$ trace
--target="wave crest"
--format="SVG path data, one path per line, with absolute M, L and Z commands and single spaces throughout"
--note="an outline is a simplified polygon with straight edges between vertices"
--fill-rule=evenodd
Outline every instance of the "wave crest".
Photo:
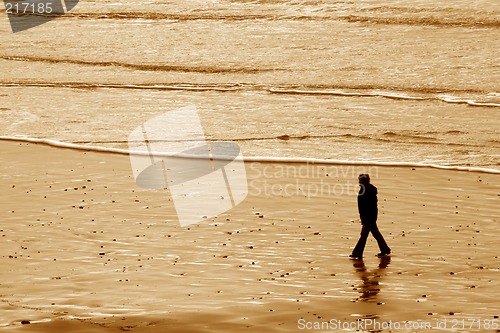
M 469 106 L 484 107 L 500 107 L 500 103 L 483 102 L 447 96 L 437 95 L 430 95 L 429 97 L 429 89 L 418 89 L 408 88 L 408 92 L 414 92 L 423 94 L 427 94 L 428 96 L 419 96 L 411 95 L 405 92 L 394 91 L 366 90 L 364 89 L 369 88 L 364 86 L 357 89 L 361 91 L 353 91 L 322 89 L 280 89 L 272 88 L 268 90 L 272 93 L 281 94 L 321 95 L 343 96 L 364 97 L 382 97 L 391 99 L 424 101 L 433 100 L 455 104 L 468 104 Z M 442 89 L 430 89 L 431 91 L 442 92 Z M 471 93 L 476 93 L 479 91 L 470 90 Z M 462 89 L 460 92 L 464 92 Z
M 58 64 L 72 64 L 86 66 L 113 67 L 119 67 L 123 68 L 143 71 L 168 72 L 183 72 L 209 74 L 227 74 L 229 73 L 250 74 L 276 71 L 281 69 L 271 68 L 234 67 L 199 66 L 165 65 L 159 64 L 140 64 L 126 63 L 114 61 L 92 61 L 73 59 L 60 59 L 39 57 L 21 56 L 0 56 L 0 59 L 11 61 L 30 62 L 38 62 Z
M 500 20 L 494 17 L 471 17 L 458 16 L 454 17 L 424 16 L 390 16 L 386 17 L 376 16 L 352 15 L 345 16 L 342 16 L 340 19 L 353 23 L 383 24 L 388 25 L 401 25 L 424 26 L 449 27 L 487 28 L 500 28 Z

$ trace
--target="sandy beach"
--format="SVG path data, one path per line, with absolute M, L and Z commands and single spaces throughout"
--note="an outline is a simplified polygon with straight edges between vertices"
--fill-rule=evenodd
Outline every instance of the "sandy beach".
M 237 0 L 194 1 L 174 0 L 129 1 L 37 0 L 21 3 L 5 0 L 0 27 L 0 292 L 0 332 L 52 333 L 165 332 L 203 333 L 236 332 L 500 332 L 500 265 L 497 236 L 500 213 L 500 74 L 498 62 L 500 15 L 498 0 L 327 1 Z M 349 259 L 361 230 L 357 204 L 358 174 L 369 173 L 378 191 L 378 225 L 393 253 L 381 259 L 375 239 L 369 237 L 362 261 Z M 154 158 L 167 153 L 226 156 L 226 162 L 172 164 Z
M 375 166 L 246 162 L 249 194 L 241 204 L 220 216 L 186 227 L 180 227 L 167 192 L 141 189 L 135 185 L 127 155 L 56 148 L 44 145 L 2 141 L 0 166 L 1 188 L 0 328 L 12 332 L 233 332 L 256 332 L 339 331 L 332 326 L 314 329 L 314 322 L 347 325 L 357 322 L 432 324 L 425 331 L 437 330 L 437 324 L 464 331 L 498 331 L 500 309 L 498 302 L 500 262 L 498 258 L 499 175 L 418 167 L 387 167 Z M 368 171 L 379 190 L 379 226 L 394 253 L 388 258 L 379 260 L 375 241 L 370 237 L 363 261 L 347 258 L 358 237 L 360 227 L 356 207 L 356 175 Z M 423 331 L 403 327 L 397 331 Z

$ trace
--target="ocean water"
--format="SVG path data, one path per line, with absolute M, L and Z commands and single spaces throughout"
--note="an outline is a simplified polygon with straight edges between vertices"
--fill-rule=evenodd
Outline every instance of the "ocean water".
M 282 1 L 278 0 L 162 1 L 92 1 L 82 0 L 69 14 L 23 32 L 12 33 L 4 9 L 0 20 L 0 137 L 46 139 L 86 146 L 127 149 L 127 136 L 135 128 L 154 116 L 190 105 L 198 109 L 207 141 L 237 141 L 246 157 L 287 158 L 310 158 L 337 161 L 428 164 L 500 170 L 500 68 L 498 57 L 500 46 L 500 4 L 494 0 L 436 2 L 428 0 L 391 1 Z

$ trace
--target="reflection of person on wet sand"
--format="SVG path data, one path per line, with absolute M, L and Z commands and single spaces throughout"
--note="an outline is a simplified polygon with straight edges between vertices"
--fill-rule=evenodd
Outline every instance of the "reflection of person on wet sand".
M 362 258 L 368 236 L 371 232 L 374 237 L 377 241 L 380 250 L 379 257 L 382 257 L 391 253 L 391 250 L 385 241 L 377 226 L 378 209 L 377 200 L 377 188 L 370 183 L 370 178 L 368 174 L 362 174 L 358 177 L 360 188 L 357 199 L 358 203 L 358 209 L 362 225 L 362 228 L 360 233 L 360 237 L 350 256 L 352 258 Z
M 369 273 L 367 270 L 364 261 L 360 259 L 353 261 L 353 266 L 358 274 L 362 282 L 357 290 L 361 293 L 357 300 L 364 301 L 374 300 L 380 291 L 380 287 L 379 285 L 383 270 L 388 267 L 391 259 L 388 255 L 384 257 L 381 257 L 380 262 L 378 268 Z

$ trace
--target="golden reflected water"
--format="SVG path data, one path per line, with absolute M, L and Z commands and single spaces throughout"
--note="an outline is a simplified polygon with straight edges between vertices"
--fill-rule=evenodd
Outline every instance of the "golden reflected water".
M 380 282 L 384 275 L 384 271 L 389 265 L 391 260 L 391 256 L 385 256 L 380 258 L 379 264 L 377 268 L 372 270 L 368 270 L 363 259 L 353 260 L 353 266 L 355 270 L 361 281 L 361 283 L 353 289 L 358 291 L 360 295 L 356 299 L 356 301 L 377 301 L 378 295 L 381 289 Z

